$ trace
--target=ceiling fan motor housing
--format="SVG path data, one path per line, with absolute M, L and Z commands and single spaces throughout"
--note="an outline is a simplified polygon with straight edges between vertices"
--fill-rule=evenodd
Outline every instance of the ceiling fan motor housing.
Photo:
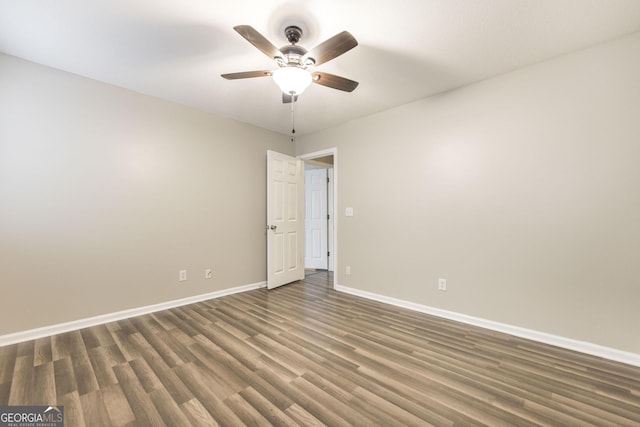
M 286 62 L 282 65 L 287 66 L 298 66 L 309 65 L 307 64 L 302 64 L 302 57 L 308 52 L 303 47 L 295 45 L 285 45 L 280 50 L 284 55 Z
M 276 58 L 279 66 L 289 66 L 306 67 L 314 64 L 316 62 L 311 58 L 307 58 L 304 64 L 302 58 L 306 55 L 307 51 L 304 47 L 296 45 L 302 36 L 302 30 L 296 26 L 290 26 L 285 29 L 285 35 L 291 44 L 283 46 L 280 51 L 284 56 L 284 60 L 280 61 Z

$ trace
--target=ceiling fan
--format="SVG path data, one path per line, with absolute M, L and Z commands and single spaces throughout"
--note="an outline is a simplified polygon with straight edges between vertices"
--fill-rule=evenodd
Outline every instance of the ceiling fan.
M 358 45 L 357 41 L 349 32 L 344 31 L 330 38 L 309 51 L 297 44 L 302 36 L 302 29 L 297 26 L 287 26 L 284 32 L 286 37 L 290 44 L 279 49 L 252 27 L 248 25 L 234 26 L 235 31 L 274 61 L 278 67 L 274 70 L 263 70 L 221 74 L 223 78 L 232 80 L 239 79 L 271 76 L 283 92 L 283 103 L 295 102 L 298 96 L 312 83 L 347 92 L 352 92 L 358 86 L 358 82 L 339 76 L 319 71 L 313 71 L 314 67 L 327 62 L 343 54 Z

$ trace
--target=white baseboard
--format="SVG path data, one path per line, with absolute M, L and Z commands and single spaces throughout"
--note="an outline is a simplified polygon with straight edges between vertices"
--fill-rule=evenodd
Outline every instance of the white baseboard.
M 633 353 L 599 345 L 563 337 L 528 329 L 453 312 L 381 295 L 360 290 L 336 284 L 334 288 L 338 291 L 408 309 L 492 330 L 571 350 L 631 365 L 640 367 L 640 354 Z
M 250 284 L 180 299 L 116 312 L 39 328 L 18 332 L 0 336 L 0 346 L 4 346 L 57 334 L 76 330 L 155 312 L 216 298 L 247 291 L 266 287 L 266 282 L 261 282 Z

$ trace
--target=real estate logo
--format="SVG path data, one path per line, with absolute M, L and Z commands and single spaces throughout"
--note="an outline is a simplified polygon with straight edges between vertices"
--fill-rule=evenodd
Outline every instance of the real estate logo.
M 0 427 L 64 427 L 64 406 L 0 406 Z

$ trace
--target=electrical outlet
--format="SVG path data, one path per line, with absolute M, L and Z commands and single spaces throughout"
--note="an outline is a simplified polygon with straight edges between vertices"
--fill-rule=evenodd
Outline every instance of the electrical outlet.
M 438 280 L 438 290 L 443 291 L 447 291 L 447 288 L 446 279 L 440 278 Z
M 352 274 L 351 273 L 351 266 L 349 265 L 347 265 L 345 270 L 345 274 L 348 275 Z
M 179 280 L 180 282 L 188 280 L 187 279 L 187 270 L 180 270 L 179 273 Z
M 212 277 L 212 269 L 206 269 L 205 272 L 205 276 L 204 274 L 205 279 L 211 279 Z

